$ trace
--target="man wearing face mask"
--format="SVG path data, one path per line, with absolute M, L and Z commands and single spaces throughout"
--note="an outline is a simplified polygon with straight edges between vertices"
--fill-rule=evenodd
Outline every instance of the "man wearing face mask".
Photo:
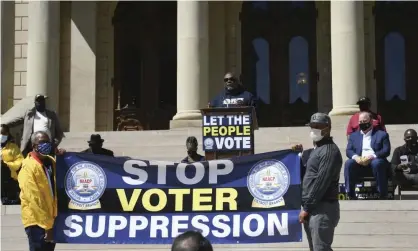
M 21 167 L 23 157 L 19 148 L 12 140 L 9 129 L 7 125 L 1 124 L 1 148 L 0 152 L 1 158 L 1 200 L 3 205 L 8 204 L 19 204 L 19 187 L 17 181 L 18 173 Z
M 88 140 L 89 148 L 81 152 L 84 153 L 88 153 L 102 155 L 114 157 L 114 155 L 113 151 L 106 149 L 102 147 L 104 141 L 99 134 L 92 134 L 89 141 Z
M 30 142 L 32 134 L 37 131 L 42 131 L 46 133 L 50 138 L 52 142 L 54 151 L 56 150 L 61 141 L 64 136 L 58 117 L 55 112 L 47 109 L 46 106 L 46 101 L 47 97 L 41 94 L 35 96 L 34 102 L 35 106 L 31 109 L 27 111 L 23 117 L 19 117 L 7 124 L 11 127 L 20 123 L 23 122 L 23 131 L 22 135 L 20 148 L 22 153 L 25 157 L 32 149 L 31 142 Z
M 334 231 L 340 219 L 340 209 L 338 200 L 339 184 L 339 179 L 342 163 L 342 154 L 330 135 L 331 127 L 331 120 L 329 116 L 323 113 L 314 113 L 311 118 L 309 125 L 311 128 L 310 136 L 315 146 L 311 152 L 306 165 L 306 170 L 302 184 L 302 210 L 299 216 L 299 221 L 304 224 L 304 228 L 308 238 L 309 246 L 311 251 L 328 251 L 332 250 L 331 246 L 333 241 Z
M 244 90 L 242 85 L 239 80 L 234 73 L 228 72 L 224 77 L 225 89 L 209 103 L 209 107 L 219 108 L 222 107 L 250 106 L 256 107 L 256 102 L 254 96 L 249 92 Z
M 348 159 L 345 164 L 344 174 L 347 193 L 350 199 L 356 199 L 355 192 L 355 186 L 361 177 L 367 176 L 371 171 L 376 180 L 379 193 L 381 199 L 387 199 L 388 191 L 388 174 L 389 164 L 386 158 L 390 155 L 391 146 L 388 134 L 384 131 L 373 128 L 371 115 L 367 112 L 362 112 L 359 116 L 359 123 L 360 131 L 354 132 L 350 135 L 346 151 Z
M 19 185 L 21 190 L 20 196 L 21 202 L 21 217 L 29 242 L 29 251 L 53 251 L 55 247 L 53 232 L 54 221 L 57 215 L 57 195 L 55 175 L 55 167 L 56 163 L 54 158 L 50 156 L 53 151 L 53 145 L 47 133 L 43 131 L 39 131 L 32 134 L 31 139 L 32 147 L 33 151 L 29 153 L 27 157 L 23 160 L 21 169 L 18 176 Z M 59 150 L 56 154 L 62 154 L 64 151 Z
M 198 145 L 197 139 L 193 136 L 189 136 L 186 141 L 187 155 L 181 162 L 182 163 L 190 163 L 202 161 L 205 161 L 205 157 L 197 153 Z
M 404 137 L 405 145 L 395 148 L 392 156 L 391 163 L 393 173 L 394 171 L 395 184 L 405 186 L 418 185 L 418 138 L 417 133 L 414 129 L 409 129 L 404 132 Z
M 359 105 L 360 112 L 359 112 L 355 114 L 351 117 L 347 127 L 347 138 L 352 133 L 359 130 L 359 116 L 361 112 L 366 112 L 370 113 L 372 120 L 372 125 L 375 130 L 381 130 L 386 131 L 386 129 L 381 117 L 381 116 L 376 113 L 375 113 L 370 110 L 371 106 L 371 102 L 369 98 L 367 97 L 362 97 L 358 100 L 357 104 Z

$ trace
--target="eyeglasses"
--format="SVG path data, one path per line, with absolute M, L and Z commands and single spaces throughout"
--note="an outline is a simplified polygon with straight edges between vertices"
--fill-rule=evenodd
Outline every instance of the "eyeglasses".
M 234 78 L 224 78 L 224 82 L 226 82 L 230 81 L 234 82 L 237 80 Z

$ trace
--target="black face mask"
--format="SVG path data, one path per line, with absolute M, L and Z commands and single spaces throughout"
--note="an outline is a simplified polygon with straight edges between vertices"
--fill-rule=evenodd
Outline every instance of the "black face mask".
M 103 145 L 97 144 L 90 144 L 89 147 L 94 151 L 100 150 L 102 146 Z
M 412 139 L 408 140 L 405 140 L 406 146 L 409 148 L 414 148 L 418 146 L 418 144 L 417 139 Z
M 45 102 L 35 102 L 35 109 L 39 112 L 44 112 L 46 108 Z
M 359 128 L 363 131 L 365 131 L 371 127 L 371 123 L 369 122 L 367 123 L 363 123 L 359 124 Z
M 195 155 L 197 152 L 193 150 L 188 150 L 187 153 L 189 155 Z
M 360 111 L 369 111 L 369 105 L 360 105 L 359 107 Z

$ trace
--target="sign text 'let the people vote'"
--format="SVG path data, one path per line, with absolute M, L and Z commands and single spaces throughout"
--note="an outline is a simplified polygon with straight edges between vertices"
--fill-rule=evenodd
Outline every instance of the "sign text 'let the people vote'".
M 203 118 L 203 139 L 204 151 L 219 151 L 226 150 L 224 151 L 237 150 L 247 150 L 251 149 L 252 141 L 251 135 L 252 131 L 251 125 L 252 123 L 250 115 L 205 115 Z

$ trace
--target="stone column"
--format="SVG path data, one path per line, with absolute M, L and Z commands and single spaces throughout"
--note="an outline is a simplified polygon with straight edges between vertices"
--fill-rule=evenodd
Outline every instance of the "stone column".
M 28 29 L 27 74 L 27 79 L 26 96 L 33 96 L 40 94 L 48 95 L 49 99 L 47 105 L 50 109 L 58 111 L 59 87 L 60 39 L 60 5 L 58 1 L 54 2 L 50 1 L 29 1 L 28 6 Z
M 201 126 L 201 114 L 199 109 L 207 107 L 208 99 L 208 1 L 178 1 L 177 14 L 177 112 L 170 124 L 170 128 L 197 126 Z
M 71 59 L 70 78 L 70 120 L 69 127 L 71 132 L 93 132 L 96 128 L 96 46 L 97 28 L 96 24 L 97 16 L 97 2 L 83 1 L 71 1 L 71 44 L 70 55 Z
M 15 11 L 15 1 L 1 1 L 0 4 L 0 66 L 1 72 L 0 70 L 1 102 L 1 114 L 5 113 L 13 104 L 13 100 L 14 66 L 14 51 L 15 15 L 14 17 Z
M 332 86 L 333 108 L 329 115 L 351 115 L 358 111 L 358 106 L 356 103 L 359 97 L 365 95 L 366 84 L 365 83 L 365 62 L 364 39 L 364 25 L 363 2 L 349 1 L 331 1 L 331 46 L 332 68 Z

